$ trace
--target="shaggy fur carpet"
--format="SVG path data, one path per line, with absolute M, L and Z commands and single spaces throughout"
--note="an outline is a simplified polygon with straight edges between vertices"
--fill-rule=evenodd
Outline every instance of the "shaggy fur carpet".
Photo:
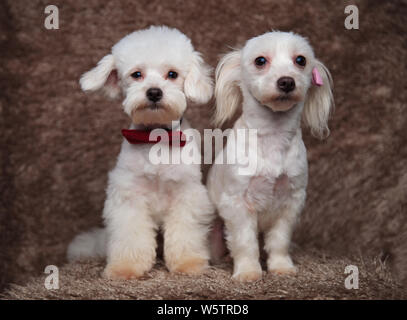
M 60 30 L 44 29 L 44 9 L 48 1 L 5 0 L 0 3 L 0 169 L 0 287 L 4 298 L 308 298 L 405 298 L 405 291 L 400 285 L 407 282 L 407 127 L 406 107 L 407 95 L 405 75 L 407 68 L 407 5 L 405 1 L 355 1 L 359 9 L 360 30 L 344 29 L 344 9 L 348 1 L 301 1 L 245 0 L 165 1 L 146 0 L 98 1 L 55 0 L 51 2 L 59 7 Z M 127 33 L 152 24 L 164 24 L 178 28 L 189 36 L 196 48 L 213 67 L 230 46 L 239 46 L 251 37 L 272 29 L 291 30 L 308 37 L 317 55 L 331 70 L 335 86 L 336 111 L 330 124 L 331 134 L 325 142 L 314 139 L 304 130 L 310 167 L 307 203 L 294 236 L 294 258 L 301 268 L 298 276 L 278 278 L 267 274 L 260 282 L 244 285 L 229 280 L 230 263 L 226 263 L 197 278 L 169 275 L 160 263 L 144 280 L 129 283 L 109 282 L 100 278 L 103 263 L 91 262 L 64 266 L 67 245 L 76 234 L 100 224 L 108 171 L 114 164 L 121 142 L 120 129 L 128 126 L 129 121 L 121 110 L 120 103 L 95 95 L 86 95 L 79 89 L 78 78 L 108 52 L 110 47 Z M 205 106 L 192 106 L 187 112 L 187 117 L 197 129 L 209 128 L 213 102 Z M 52 264 L 60 267 L 60 290 L 49 292 L 43 288 L 44 267 Z M 349 264 L 358 265 L 360 272 L 360 290 L 344 290 L 344 267 Z
M 12 285 L 3 297 L 9 299 L 184 299 L 316 299 L 407 299 L 407 292 L 394 282 L 386 269 L 380 261 L 364 261 L 358 257 L 344 258 L 333 257 L 319 251 L 311 252 L 306 252 L 294 250 L 294 260 L 299 268 L 299 273 L 294 276 L 278 276 L 264 273 L 263 279 L 255 282 L 247 283 L 237 282 L 231 279 L 232 263 L 226 262 L 211 268 L 204 274 L 198 277 L 169 274 L 162 262 L 158 262 L 154 269 L 139 280 L 123 281 L 113 281 L 102 279 L 101 274 L 105 265 L 103 261 L 85 261 L 78 263 L 66 265 L 59 270 L 59 289 L 47 290 L 44 285 L 46 275 L 34 278 L 24 285 Z M 353 264 L 359 265 L 359 289 L 347 289 L 344 284 L 345 278 L 344 267 Z

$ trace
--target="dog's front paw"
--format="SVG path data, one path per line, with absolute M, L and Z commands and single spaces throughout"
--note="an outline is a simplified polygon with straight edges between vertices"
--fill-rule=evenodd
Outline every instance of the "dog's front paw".
M 137 263 L 133 261 L 124 261 L 116 262 L 116 261 L 108 264 L 105 269 L 103 273 L 103 277 L 112 280 L 124 280 L 137 279 L 143 276 L 149 269 L 145 266 Z
M 181 260 L 177 261 L 175 265 L 169 267 L 170 272 L 175 273 L 181 273 L 191 275 L 195 275 L 202 274 L 208 266 L 208 261 L 205 259 L 194 257 L 190 257 L 192 258 L 184 258 Z
M 239 281 L 243 282 L 254 281 L 258 280 L 262 278 L 262 271 L 254 270 L 256 271 L 247 271 L 238 273 L 233 275 L 232 278 Z
M 239 264 L 239 263 L 235 265 L 235 270 L 233 275 L 232 278 L 236 280 L 244 282 L 251 281 L 255 281 L 261 279 L 262 275 L 262 271 L 261 266 L 258 262 L 256 263 L 249 263 L 248 261 L 244 261 L 244 262 Z
M 268 262 L 268 271 L 275 274 L 282 275 L 294 275 L 296 274 L 298 270 L 294 265 L 289 255 L 286 255 L 282 256 L 275 256 L 270 258 Z

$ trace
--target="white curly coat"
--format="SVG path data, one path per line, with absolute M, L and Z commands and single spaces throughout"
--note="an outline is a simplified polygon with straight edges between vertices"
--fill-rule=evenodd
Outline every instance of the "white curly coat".
M 106 200 L 103 213 L 106 229 L 97 229 L 77 236 L 68 248 L 68 257 L 70 261 L 88 257 L 107 256 L 107 264 L 103 275 L 112 279 L 123 279 L 138 278 L 151 269 L 155 262 L 156 254 L 156 233 L 160 227 L 164 238 L 164 254 L 166 265 L 171 272 L 194 274 L 202 272 L 208 266 L 209 252 L 207 238 L 209 227 L 214 215 L 214 209 L 209 199 L 206 188 L 201 182 L 201 170 L 198 164 L 152 164 L 149 158 L 151 144 L 133 145 L 123 140 L 120 153 L 115 167 L 109 174 Z M 195 51 L 189 39 L 178 30 L 165 27 L 152 27 L 148 29 L 134 32 L 121 40 L 112 48 L 112 53 L 104 57 L 96 67 L 83 75 L 80 82 L 84 91 L 102 90 L 111 97 L 124 96 L 123 109 L 132 119 L 131 128 L 171 126 L 171 120 L 180 120 L 187 106 L 188 99 L 198 103 L 205 103 L 212 97 L 213 87 L 209 67 L 205 65 L 199 53 Z M 148 108 L 152 104 L 146 97 L 146 91 L 152 87 L 162 89 L 163 96 L 159 103 L 160 108 Z M 168 71 L 176 71 L 178 75 L 177 79 L 168 78 Z M 181 130 L 189 128 L 188 120 L 182 119 Z M 142 77 L 136 79 L 131 75 L 138 70 Z M 189 143 L 199 143 L 199 138 Z

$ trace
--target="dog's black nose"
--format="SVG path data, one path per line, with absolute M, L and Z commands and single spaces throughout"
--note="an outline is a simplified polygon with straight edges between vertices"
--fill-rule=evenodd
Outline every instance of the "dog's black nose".
M 286 93 L 288 93 L 294 90 L 295 88 L 295 80 L 291 77 L 280 77 L 282 78 L 278 79 L 277 84 L 278 88 Z
M 149 100 L 153 102 L 157 102 L 162 99 L 163 94 L 162 90 L 159 88 L 151 88 L 146 91 L 146 95 Z

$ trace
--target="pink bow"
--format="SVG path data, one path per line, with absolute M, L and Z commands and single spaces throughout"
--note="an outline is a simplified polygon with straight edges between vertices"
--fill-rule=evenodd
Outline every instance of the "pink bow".
M 314 67 L 312 71 L 312 84 L 316 85 L 317 86 L 322 86 L 323 84 L 323 80 L 321 75 L 316 67 Z

